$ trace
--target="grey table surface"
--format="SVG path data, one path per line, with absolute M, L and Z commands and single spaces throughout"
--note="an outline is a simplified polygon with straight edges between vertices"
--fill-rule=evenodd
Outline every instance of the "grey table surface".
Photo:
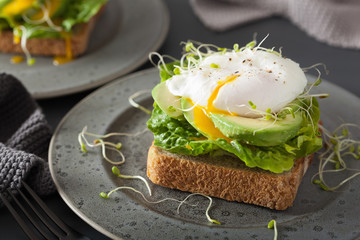
M 316 41 L 287 20 L 279 17 L 274 17 L 240 26 L 228 31 L 220 33 L 211 31 L 204 27 L 198 19 L 193 13 L 188 1 L 180 0 L 165 0 L 170 12 L 170 29 L 167 37 L 159 52 L 163 54 L 167 54 L 179 58 L 181 50 L 180 42 L 190 39 L 202 42 L 210 42 L 220 46 L 231 47 L 234 43 L 245 44 L 251 41 L 254 33 L 258 32 L 258 41 L 262 37 L 269 33 L 270 35 L 264 44 L 267 47 L 283 47 L 284 56 L 294 59 L 303 66 L 308 66 L 320 62 L 325 63 L 330 72 L 325 78 L 329 81 L 351 92 L 360 97 L 360 80 L 359 76 L 360 62 L 360 50 L 354 50 L 332 47 L 320 42 Z M 68 207 L 57 193 L 43 199 L 53 211 L 68 224 L 72 226 L 82 233 L 89 236 L 93 239 L 107 239 L 107 237 L 95 230 L 81 219 Z M 51 99 L 39 100 L 38 103 L 42 108 L 51 126 L 55 129 L 57 125 L 67 112 L 82 99 L 94 90 L 88 91 L 61 97 Z M 0 239 L 26 239 L 25 235 L 5 207 L 0 209 Z M 152 67 L 153 66 L 148 62 L 136 70 L 137 71 Z

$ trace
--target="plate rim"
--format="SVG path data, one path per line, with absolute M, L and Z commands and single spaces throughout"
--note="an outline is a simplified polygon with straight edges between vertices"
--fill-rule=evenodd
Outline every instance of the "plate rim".
M 61 87 L 57 89 L 44 91 L 40 90 L 31 91 L 30 93 L 33 98 L 37 100 L 47 99 L 65 96 L 85 91 L 99 87 L 111 81 L 130 73 L 135 70 L 142 65 L 148 60 L 148 54 L 149 52 L 158 50 L 164 42 L 168 34 L 170 26 L 170 15 L 168 7 L 164 0 L 153 0 L 158 2 L 161 8 L 160 10 L 155 10 L 162 13 L 163 20 L 161 23 L 160 34 L 157 34 L 158 37 L 155 40 L 155 44 L 151 45 L 148 52 L 144 52 L 144 54 L 136 60 L 136 62 L 112 73 L 105 76 L 100 76 L 93 81 L 74 86 L 66 87 Z M 117 0 L 112 0 L 121 3 L 127 3 L 127 1 Z
M 155 72 L 158 69 L 154 68 L 151 68 L 140 71 L 124 76 L 118 78 L 111 82 L 104 85 L 98 89 L 88 95 L 81 100 L 68 111 L 58 124 L 52 136 L 49 144 L 48 159 L 49 168 L 51 175 L 51 177 L 59 194 L 69 208 L 83 220 L 98 231 L 109 237 L 113 239 L 123 239 L 119 237 L 106 230 L 91 219 L 78 209 L 68 197 L 64 190 L 59 187 L 58 181 L 55 177 L 55 173 L 52 164 L 53 161 L 51 148 L 52 150 L 54 146 L 55 139 L 62 126 L 66 121 L 72 114 L 80 106 L 89 99 L 90 99 L 100 91 L 104 89 L 128 80 L 149 73 Z

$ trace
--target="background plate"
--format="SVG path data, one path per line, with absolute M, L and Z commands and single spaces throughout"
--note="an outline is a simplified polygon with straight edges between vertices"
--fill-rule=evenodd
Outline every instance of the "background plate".
M 149 0 L 145 1 L 139 0 L 111 0 L 107 5 L 105 10 L 96 25 L 92 33 L 87 51 L 84 55 L 69 63 L 58 66 L 52 65 L 52 58 L 48 57 L 40 57 L 36 56 L 36 64 L 30 67 L 26 63 L 16 64 L 11 64 L 10 61 L 12 54 L 0 54 L 1 71 L 12 74 L 21 80 L 31 94 L 36 98 L 46 98 L 64 95 L 90 89 L 96 87 L 125 74 L 135 69 L 147 61 L 149 52 L 155 51 L 160 47 L 164 40 L 168 31 L 169 23 L 169 19 L 168 10 L 162 0 Z
M 139 239 L 273 239 L 273 230 L 267 229 L 267 223 L 272 219 L 277 219 L 280 239 L 330 239 L 335 238 L 352 239 L 360 236 L 358 216 L 360 209 L 360 179 L 356 178 L 338 192 L 326 192 L 311 183 L 311 177 L 318 171 L 316 157 L 303 180 L 293 206 L 285 211 L 277 211 L 247 204 L 230 202 L 216 198 L 209 214 L 215 219 L 220 221 L 222 225 L 209 224 L 204 214 L 209 201 L 202 197 L 193 197 L 190 202 L 199 202 L 198 206 L 182 205 L 179 215 L 176 211 L 178 203 L 166 202 L 159 204 L 150 204 L 144 201 L 141 196 L 129 191 L 124 191 L 116 193 L 106 200 L 99 197 L 99 193 L 122 185 L 131 186 L 146 193 L 146 189 L 143 183 L 137 180 L 127 180 L 116 178 L 111 172 L 111 165 L 104 161 L 98 149 L 89 149 L 88 154 L 81 154 L 77 139 L 77 135 L 86 124 L 88 131 L 101 134 L 112 132 L 138 132 L 144 129 L 149 116 L 143 112 L 130 106 L 127 99 L 132 94 L 140 90 L 153 88 L 159 81 L 157 69 L 149 69 L 118 80 L 96 91 L 83 100 L 68 113 L 59 125 L 52 139 L 49 154 L 50 170 L 60 195 L 74 212 L 99 231 L 112 238 Z M 320 101 L 323 124 L 328 129 L 333 129 L 343 122 L 359 123 L 360 115 L 360 99 L 348 92 L 324 80 L 316 91 L 330 93 L 331 97 Z M 123 174 L 146 176 L 146 161 L 147 151 L 153 139 L 152 133 L 148 132 L 137 137 L 118 137 L 110 140 L 121 141 L 123 145 L 123 152 L 127 159 L 125 164 L 119 167 Z M 189 193 L 168 189 L 150 184 L 153 191 L 152 201 L 168 197 L 184 199 Z M 138 99 L 142 104 L 150 108 L 153 101 L 149 94 Z M 360 162 L 355 162 L 351 167 L 360 169 Z M 119 158 L 116 154 L 108 153 L 111 158 Z M 354 138 L 360 139 L 359 131 Z M 313 76 L 308 76 L 310 81 L 314 80 Z

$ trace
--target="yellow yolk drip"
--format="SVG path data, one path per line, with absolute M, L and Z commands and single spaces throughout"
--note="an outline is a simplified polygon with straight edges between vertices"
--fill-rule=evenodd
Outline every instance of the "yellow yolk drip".
M 20 14 L 33 5 L 36 0 L 14 0 L 6 5 L 1 11 L 2 15 L 8 16 L 12 16 Z
M 217 128 L 215 126 L 211 119 L 209 118 L 210 113 L 218 113 L 230 115 L 234 115 L 233 114 L 223 110 L 218 109 L 213 106 L 213 103 L 217 96 L 221 87 L 230 82 L 235 80 L 238 76 L 239 75 L 228 76 L 224 81 L 219 81 L 217 86 L 211 95 L 208 100 L 207 106 L 203 107 L 198 105 L 194 107 L 194 123 L 199 130 L 205 133 L 209 136 L 210 139 L 215 140 L 219 138 L 223 138 L 229 142 L 231 141 L 231 139 L 227 137 Z
M 194 108 L 194 123 L 198 129 L 202 132 L 206 133 L 209 138 L 213 140 L 215 140 L 219 138 L 222 138 L 228 140 L 228 138 L 217 128 L 216 128 L 214 124 L 207 114 L 205 108 L 202 107 L 198 105 Z
M 25 60 L 23 56 L 13 56 L 11 59 L 11 63 L 14 63 L 15 64 L 23 62 Z
M 70 33 L 62 32 L 62 34 L 61 34 L 65 41 L 66 55 L 67 56 L 55 56 L 53 60 L 53 64 L 56 65 L 64 64 L 65 63 L 69 62 L 73 60 L 72 52 L 71 35 Z
M 15 44 L 19 44 L 21 41 L 21 37 L 16 35 L 14 35 L 13 40 L 14 45 Z
M 218 85 L 213 92 L 209 98 L 208 101 L 206 108 L 206 111 L 209 113 L 214 113 L 230 115 L 237 115 L 231 112 L 215 108 L 213 104 L 218 95 L 220 88 L 224 86 L 226 84 L 235 80 L 239 75 L 231 75 L 233 76 L 228 76 L 225 80 L 221 81 L 218 81 Z

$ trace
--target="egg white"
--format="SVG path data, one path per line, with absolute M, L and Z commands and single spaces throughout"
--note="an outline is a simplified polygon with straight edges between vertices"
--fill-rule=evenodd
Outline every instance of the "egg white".
M 224 81 L 227 77 L 235 75 L 237 76 L 235 80 L 228 83 L 221 87 L 217 96 L 213 103 L 215 108 L 231 112 L 241 116 L 250 117 L 256 117 L 259 115 L 249 106 L 249 101 L 256 105 L 256 109 L 260 111 L 265 111 L 270 108 L 273 113 L 277 112 L 295 99 L 298 95 L 302 93 L 307 83 L 306 76 L 297 63 L 291 60 L 266 51 L 253 49 L 246 49 L 240 52 L 215 53 L 203 59 L 196 68 L 186 71 L 182 71 L 180 75 L 175 75 L 167 81 L 167 86 L 170 92 L 174 95 L 189 98 L 195 103 L 201 106 L 206 107 L 209 98 L 221 81 Z M 216 64 L 218 68 L 211 67 L 212 64 Z

